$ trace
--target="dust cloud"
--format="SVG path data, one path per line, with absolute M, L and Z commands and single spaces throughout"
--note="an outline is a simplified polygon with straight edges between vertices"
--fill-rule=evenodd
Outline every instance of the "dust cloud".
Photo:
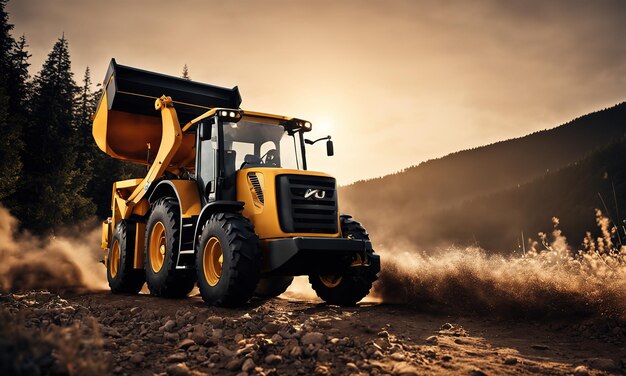
M 4 208 L 0 206 L 0 291 L 9 291 L 13 292 L 37 289 L 43 289 L 52 291 L 67 290 L 102 289 L 107 288 L 105 269 L 99 262 L 103 255 L 98 248 L 100 241 L 99 229 L 93 229 L 83 233 L 77 232 L 76 236 L 59 236 L 46 239 L 17 231 L 17 220 Z
M 554 228 L 550 234 L 540 233 L 539 240 L 529 242 L 529 252 L 515 256 L 490 255 L 480 248 L 451 248 L 438 254 L 429 254 L 405 248 L 381 250 L 382 269 L 372 294 L 385 302 L 408 304 L 419 308 L 442 310 L 453 313 L 482 313 L 507 317 L 567 317 L 586 314 L 594 314 L 626 321 L 626 247 L 615 245 L 608 220 L 597 210 L 596 220 L 603 236 L 594 239 L 589 232 L 582 243 L 582 250 L 573 250 L 558 228 L 558 220 L 553 218 Z

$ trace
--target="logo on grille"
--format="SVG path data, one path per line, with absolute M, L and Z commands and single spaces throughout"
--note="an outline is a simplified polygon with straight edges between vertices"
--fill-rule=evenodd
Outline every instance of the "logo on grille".
M 307 190 L 304 195 L 305 200 L 306 199 L 324 199 L 327 193 L 323 190 L 315 189 L 307 189 Z

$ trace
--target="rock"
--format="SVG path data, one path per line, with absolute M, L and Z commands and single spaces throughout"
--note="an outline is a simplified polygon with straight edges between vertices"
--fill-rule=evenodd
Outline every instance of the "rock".
M 231 360 L 226 364 L 225 368 L 230 371 L 235 371 L 241 369 L 243 361 L 243 359 L 238 359 L 236 358 Z
M 177 364 L 171 365 L 165 369 L 168 376 L 187 376 L 191 375 L 191 372 L 185 363 L 179 363 Z
M 207 320 L 215 329 L 220 328 L 222 328 L 224 324 L 222 317 L 212 316 L 208 318 L 207 319 Z
M 179 341 L 180 339 L 178 333 L 174 332 L 166 332 L 163 334 L 163 338 L 168 341 L 174 342 L 175 341 Z
M 445 355 L 441 357 L 442 361 L 447 362 L 451 361 L 453 359 L 452 356 L 448 355 Z
M 279 331 L 280 327 L 280 325 L 276 323 L 272 322 L 270 322 L 268 323 L 262 327 L 261 331 L 264 333 L 269 334 L 275 334 Z
M 277 333 L 284 339 L 289 339 L 293 338 L 293 335 L 286 330 L 281 330 Z
M 275 334 L 271 337 L 271 341 L 276 344 L 282 342 L 283 337 L 278 334 Z
M 134 353 L 130 358 L 129 360 L 133 363 L 138 365 L 142 363 L 144 359 L 144 355 L 145 354 L 137 352 L 139 353 Z
M 282 363 L 283 360 L 281 356 L 279 355 L 269 354 L 271 355 L 267 355 L 264 360 L 265 363 L 272 366 L 275 365 Z
M 253 359 L 249 358 L 247 358 L 243 363 L 241 368 L 243 372 L 247 372 L 254 369 L 256 366 Z
M 216 363 L 220 361 L 220 355 L 216 353 L 214 353 L 210 355 L 208 360 L 209 360 L 210 363 Z
M 203 325 L 199 324 L 197 324 L 192 327 L 191 337 L 190 338 L 195 342 L 198 344 L 202 344 L 206 342 L 208 340 L 206 330 Z
M 122 336 L 119 332 L 119 331 L 113 328 L 109 327 L 103 327 L 102 330 L 103 334 L 109 337 L 116 338 L 121 338 Z
M 487 374 L 479 369 L 474 369 L 469 372 L 470 376 L 487 376 Z
M 438 344 L 438 337 L 433 335 L 433 336 L 428 337 L 426 340 L 427 343 L 434 344 Z
M 536 350 L 543 350 L 541 351 L 549 350 L 550 348 L 549 346 L 540 344 L 534 344 L 530 347 Z
M 225 357 L 231 357 L 235 356 L 236 352 L 229 349 L 222 345 L 219 345 L 218 347 L 218 351 Z
M 329 351 L 328 351 L 324 349 L 319 349 L 317 353 L 317 359 L 322 362 L 326 362 L 331 361 L 332 357 Z
M 302 336 L 301 341 L 303 345 L 316 344 L 322 344 L 325 342 L 325 338 L 324 334 L 317 332 L 311 332 Z
M 248 343 L 250 344 L 246 344 L 243 348 L 237 350 L 236 353 L 237 356 L 241 355 L 245 355 L 250 353 L 254 351 L 256 347 L 256 345 L 252 343 Z
M 581 366 L 576 367 L 574 370 L 574 376 L 589 376 L 590 374 L 589 369 L 586 367 L 581 365 Z
M 619 368 L 614 360 L 606 358 L 593 358 L 589 360 L 589 367 L 605 371 L 615 371 L 619 369 Z
M 314 373 L 316 375 L 325 376 L 330 375 L 330 371 L 328 367 L 323 365 L 319 365 L 315 368 Z
M 174 329 L 176 325 L 176 323 L 175 321 L 170 319 L 163 325 L 163 330 L 165 330 L 167 332 L 172 332 Z
M 62 312 L 66 314 L 73 314 L 77 311 L 76 310 L 74 307 L 70 306 L 66 306 L 61 309 L 61 313 Z
M 390 356 L 391 358 L 392 359 L 396 361 L 404 361 L 406 358 L 404 354 L 398 351 L 396 352 L 395 352 Z
M 346 364 L 346 368 L 352 372 L 359 372 L 359 369 L 355 363 L 349 362 Z
M 382 331 L 377 334 L 379 336 L 377 337 L 385 338 L 389 338 L 389 333 L 386 331 Z
M 177 352 L 177 353 L 172 354 L 167 357 L 166 360 L 169 363 L 183 362 L 184 361 L 188 358 L 187 357 L 186 353 L 181 352 Z
M 393 375 L 412 376 L 418 376 L 419 372 L 417 368 L 407 362 L 401 362 L 394 364 L 392 369 L 391 372 Z
M 213 329 L 212 332 L 212 338 L 218 340 L 222 338 L 223 334 L 223 330 L 221 329 Z
M 441 326 L 441 330 L 450 330 L 454 329 L 454 326 L 450 323 L 446 323 Z
M 182 349 L 187 349 L 196 344 L 195 343 L 192 339 L 191 339 L 187 338 L 178 343 L 177 348 Z
M 289 351 L 289 355 L 292 357 L 296 358 L 302 355 L 303 352 L 301 347 L 299 346 L 295 346 Z
M 504 364 L 507 365 L 516 365 L 518 363 L 518 359 L 514 357 L 506 357 L 504 360 Z
M 134 307 L 130 309 L 130 313 L 134 315 L 139 313 L 142 312 L 142 308 L 140 307 Z

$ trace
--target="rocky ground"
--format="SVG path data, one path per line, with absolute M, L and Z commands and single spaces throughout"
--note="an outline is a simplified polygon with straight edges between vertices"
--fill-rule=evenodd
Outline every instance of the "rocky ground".
M 624 373 L 626 361 L 625 329 L 615 322 L 591 318 L 562 321 L 511 321 L 423 312 L 403 306 L 367 302 L 351 309 L 327 306 L 313 300 L 281 298 L 254 302 L 242 309 L 209 308 L 197 296 L 174 301 L 146 296 L 120 296 L 104 292 L 56 294 L 46 292 L 0 295 L 0 374 L 56 374 L 87 375 L 91 374 L 174 375 L 237 374 L 245 375 L 372 374 L 414 375 L 433 374 L 491 375 L 514 374 L 564 374 L 587 375 Z

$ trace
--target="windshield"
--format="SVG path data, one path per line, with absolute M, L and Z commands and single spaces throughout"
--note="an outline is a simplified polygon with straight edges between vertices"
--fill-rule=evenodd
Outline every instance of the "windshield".
M 244 119 L 236 123 L 223 122 L 224 136 L 224 147 L 235 161 L 236 169 L 255 167 L 275 167 L 297 169 L 302 166 L 299 141 L 296 134 L 289 136 L 282 125 L 256 122 Z

